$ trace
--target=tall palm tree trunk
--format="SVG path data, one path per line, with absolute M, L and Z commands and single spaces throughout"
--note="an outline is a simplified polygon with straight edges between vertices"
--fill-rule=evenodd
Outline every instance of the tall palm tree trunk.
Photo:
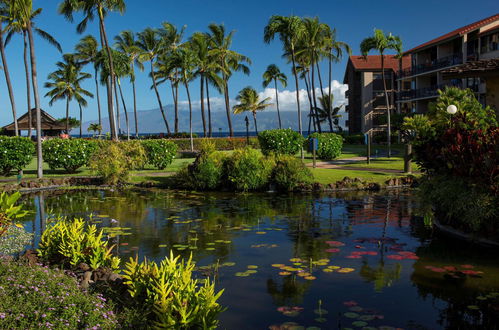
M 23 57 L 24 55 L 24 61 L 26 81 L 27 100 L 28 116 L 29 125 L 28 130 L 28 137 L 31 138 L 33 121 L 31 107 L 31 89 L 30 82 L 31 84 L 28 56 L 28 47 L 27 32 L 23 30 L 23 34 L 24 52 Z
M 106 49 L 107 54 L 110 67 L 110 75 L 107 81 L 107 92 L 108 110 L 110 125 L 111 136 L 113 140 L 118 141 L 118 136 L 116 126 L 114 111 L 113 100 L 114 78 L 114 67 L 113 60 L 107 36 L 105 29 L 104 18 L 102 8 L 99 8 L 99 21 L 100 27 L 101 41 L 102 47 Z
M 312 95 L 313 99 L 314 113 L 315 115 L 317 128 L 319 133 L 322 133 L 320 122 L 318 115 L 317 106 L 317 99 L 315 89 L 315 68 L 314 63 L 313 63 L 315 59 L 313 55 L 312 57 L 311 70 L 311 77 L 312 75 L 311 81 Z
M 175 115 L 174 132 L 177 133 L 179 132 L 179 118 L 178 99 L 178 82 L 174 84 L 172 80 L 172 89 L 173 87 L 175 88 L 174 97 L 174 109 Z M 175 69 L 175 78 L 177 77 L 178 73 L 177 69 Z
M 69 134 L 69 107 L 70 99 L 68 96 L 66 99 L 66 120 L 65 122 L 66 134 L 70 135 Z
M 309 117 L 308 132 L 309 136 L 311 132 L 311 125 L 313 122 L 314 131 L 316 131 L 316 127 L 313 103 L 311 94 L 310 89 L 307 78 L 307 75 L 305 75 L 304 78 L 304 82 L 305 82 L 308 99 L 310 107 Z
M 209 88 L 208 79 L 206 76 L 206 91 L 207 97 L 208 115 L 208 136 L 211 137 L 212 137 L 212 125 L 211 108 L 209 92 Z
M 188 98 L 189 108 L 189 122 L 190 140 L 191 152 L 195 151 L 194 150 L 193 141 L 192 122 L 192 107 L 190 93 L 189 88 L 187 83 L 184 83 L 186 90 Z
M 387 110 L 387 143 L 388 153 L 387 157 L 390 158 L 391 156 L 391 122 L 390 109 L 390 105 L 385 75 L 384 60 L 384 56 L 385 55 L 381 54 L 381 59 L 382 75 L 384 90 L 386 102 Z
M 230 104 L 228 86 L 228 78 L 224 76 L 224 94 L 225 100 L 226 114 L 228 122 L 229 134 L 230 137 L 233 137 L 233 130 L 231 117 Z
M 135 80 L 133 80 L 132 83 L 133 96 L 134 108 L 134 112 L 135 130 L 135 137 L 137 138 L 139 137 L 138 120 L 137 108 L 136 95 L 136 91 Z
M 127 132 L 127 140 L 130 140 L 130 132 L 129 119 L 126 105 L 123 94 L 121 86 L 120 80 L 118 77 L 117 81 L 121 99 L 125 115 L 126 126 Z
M 82 126 L 83 122 L 82 113 L 83 113 L 81 104 L 78 101 L 79 109 L 80 120 L 79 131 L 79 137 L 82 138 Z
M 275 88 L 276 100 L 276 105 L 278 117 L 279 129 L 282 129 L 281 116 L 280 116 L 279 99 L 278 94 L 277 79 L 274 79 Z
M 295 78 L 296 98 L 297 104 L 298 118 L 298 122 L 299 132 L 301 136 L 302 134 L 302 128 L 301 109 L 300 104 L 299 89 L 299 85 L 298 78 L 296 70 L 296 65 L 294 48 L 293 46 L 291 51 L 292 55 L 292 62 L 293 74 Z M 301 153 L 303 160 L 303 147 Z
M 14 96 L 11 82 L 10 77 L 7 61 L 5 53 L 5 47 L 3 37 L 2 26 L 0 21 L 0 51 L 6 82 L 8 88 L 9 96 L 13 118 L 15 132 L 15 136 L 19 136 L 19 129 L 18 125 L 16 108 Z
M 168 134 L 170 134 L 170 130 L 169 126 L 163 107 L 160 95 L 157 87 L 156 80 L 154 72 L 154 68 L 153 61 L 151 58 L 151 75 L 153 83 L 153 87 L 155 91 L 160 109 L 167 131 Z
M 120 109 L 118 92 L 117 83 L 117 78 L 115 75 L 113 81 L 114 91 L 113 89 L 114 92 L 116 108 L 117 121 L 117 125 L 118 139 L 120 135 L 121 137 L 121 133 L 120 114 Z
M 43 165 L 42 142 L 41 119 L 41 113 L 39 93 L 38 89 L 37 76 L 37 72 L 34 43 L 33 33 L 32 29 L 31 22 L 28 22 L 27 30 L 28 34 L 30 49 L 31 70 L 32 78 L 32 82 L 34 94 L 36 113 L 36 119 L 37 141 L 37 178 L 43 178 Z
M 200 89 L 201 107 L 201 112 L 203 127 L 203 132 L 205 138 L 207 136 L 206 121 L 205 115 L 204 98 L 204 80 L 201 76 L 200 83 Z
M 332 57 L 331 50 L 329 54 L 328 65 L 328 96 L 329 94 L 328 105 L 331 110 L 333 106 L 332 101 L 331 92 L 332 94 Z
M 257 125 L 256 112 L 254 111 L 252 111 L 254 121 L 255 129 L 256 136 L 258 136 L 258 130 Z
M 102 126 L 102 117 L 101 113 L 100 96 L 99 90 L 98 75 L 98 70 L 96 66 L 95 68 L 94 73 L 96 92 L 97 99 L 98 113 L 98 121 L 99 125 L 101 128 L 101 130 L 99 130 L 99 134 L 101 134 Z

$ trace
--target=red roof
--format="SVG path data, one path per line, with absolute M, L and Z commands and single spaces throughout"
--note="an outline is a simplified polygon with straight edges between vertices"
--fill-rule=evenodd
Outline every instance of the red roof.
M 366 57 L 360 56 L 350 56 L 350 61 L 356 70 L 369 70 L 373 71 L 377 70 L 381 70 L 381 55 L 370 55 Z M 384 59 L 385 69 L 391 69 L 397 73 L 399 69 L 399 59 L 396 58 L 395 55 L 385 55 Z M 410 68 L 411 64 L 411 60 L 408 56 L 404 56 L 402 62 L 402 69 Z
M 499 13 L 489 17 L 471 24 L 465 26 L 448 33 L 432 40 L 422 44 L 412 49 L 405 52 L 404 54 L 408 54 L 425 47 L 454 37 L 468 33 L 483 26 L 491 23 L 499 19 Z

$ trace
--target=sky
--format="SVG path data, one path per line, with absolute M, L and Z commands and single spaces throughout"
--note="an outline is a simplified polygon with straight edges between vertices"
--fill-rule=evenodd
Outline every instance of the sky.
M 359 54 L 359 44 L 363 39 L 372 35 L 374 27 L 401 36 L 405 51 L 455 29 L 486 17 L 499 13 L 499 0 L 486 0 L 475 3 L 462 0 L 430 0 L 408 1 L 381 0 L 375 1 L 353 0 L 347 1 L 325 0 L 269 0 L 265 1 L 213 0 L 209 1 L 193 0 L 172 1 L 164 0 L 126 0 L 127 9 L 124 15 L 112 13 L 106 18 L 106 29 L 110 39 L 126 28 L 138 32 L 147 27 L 159 27 L 162 22 L 168 21 L 178 26 L 186 25 L 186 37 L 195 32 L 205 32 L 209 23 L 223 23 L 228 30 L 236 30 L 232 49 L 247 56 L 252 60 L 251 73 L 248 77 L 238 72 L 229 81 L 230 98 L 234 99 L 238 91 L 247 86 L 253 86 L 263 95 L 273 97 L 274 90 L 263 90 L 262 85 L 262 74 L 269 64 L 276 63 L 289 77 L 288 89 L 281 91 L 283 110 L 293 110 L 294 85 L 289 65 L 281 58 L 282 48 L 278 39 L 269 45 L 263 43 L 263 29 L 271 15 L 293 15 L 315 17 L 337 29 L 337 39 L 351 45 L 354 54 Z M 65 53 L 73 52 L 76 44 L 83 35 L 92 34 L 97 37 L 97 21 L 89 24 L 87 31 L 82 35 L 76 33 L 76 23 L 67 22 L 56 10 L 61 0 L 34 0 L 34 8 L 43 8 L 42 14 L 36 19 L 36 26 L 50 33 L 60 42 Z M 48 98 L 43 97 L 47 91 L 43 86 L 49 73 L 55 70 L 55 63 L 61 59 L 61 53 L 41 39 L 35 37 L 35 46 L 42 108 L 58 119 L 64 117 L 65 101 L 57 101 L 50 107 Z M 7 47 L 7 58 L 19 116 L 27 111 L 26 94 L 22 56 L 23 47 L 21 37 L 15 36 Z M 157 100 L 151 88 L 151 81 L 146 72 L 137 74 L 138 110 L 148 110 L 158 108 Z M 348 87 L 341 85 L 347 61 L 347 57 L 333 66 L 333 86 L 337 105 L 344 103 L 343 93 Z M 13 122 L 4 76 L 0 73 L 0 126 Z M 97 119 L 97 108 L 95 100 L 89 100 L 88 108 L 84 110 L 84 121 Z M 131 88 L 125 78 L 123 85 L 127 104 L 132 105 Z M 163 85 L 160 90 L 165 104 L 172 103 L 171 92 Z M 193 81 L 192 88 L 193 100 L 199 100 L 199 81 Z M 93 80 L 89 80 L 82 86 L 95 94 Z M 78 113 L 77 105 L 73 104 L 70 109 L 71 115 L 76 117 Z M 93 68 L 87 67 L 85 71 L 93 74 Z M 186 100 L 185 94 L 182 90 L 180 100 Z M 327 67 L 324 62 L 323 73 L 326 77 Z M 219 97 L 214 90 L 210 92 L 214 98 Z M 74 20 L 78 21 L 81 17 L 77 15 Z M 101 96 L 106 92 L 101 87 Z

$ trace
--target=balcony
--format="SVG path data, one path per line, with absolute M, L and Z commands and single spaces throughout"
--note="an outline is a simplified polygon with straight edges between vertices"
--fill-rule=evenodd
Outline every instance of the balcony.
M 432 86 L 413 90 L 407 90 L 399 92 L 397 99 L 399 101 L 406 101 L 418 99 L 430 98 L 438 96 L 438 91 L 448 86 L 457 87 L 462 88 L 463 87 L 461 82 L 456 82 L 454 83 L 449 83 L 437 85 Z
M 420 64 L 408 69 L 401 71 L 399 75 L 399 79 L 402 78 L 417 75 L 423 73 L 441 69 L 452 66 L 462 64 L 463 62 L 463 54 L 454 54 L 434 60 L 427 64 Z

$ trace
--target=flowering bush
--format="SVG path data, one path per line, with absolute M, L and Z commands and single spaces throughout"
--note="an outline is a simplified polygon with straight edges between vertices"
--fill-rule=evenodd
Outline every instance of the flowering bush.
M 177 152 L 178 146 L 174 143 L 168 140 L 161 139 L 159 140 L 144 140 L 142 143 L 146 151 L 147 157 L 147 163 L 153 166 L 158 169 L 162 170 L 172 163 L 174 159 Z
M 69 173 L 74 173 L 80 167 L 88 165 L 90 158 L 97 148 L 97 144 L 92 141 L 80 139 L 51 139 L 44 142 L 42 145 L 44 157 L 44 161 L 48 163 L 50 168 L 53 169 L 64 168 Z
M 232 150 L 248 146 L 247 139 L 238 137 L 227 137 L 221 138 L 215 137 L 217 138 L 209 138 L 215 145 L 216 150 Z M 169 140 L 177 145 L 179 150 L 190 150 L 190 139 L 186 138 L 187 139 L 171 139 Z M 194 142 L 194 150 L 201 150 L 203 143 L 206 138 L 195 138 L 193 142 Z M 252 136 L 249 140 L 249 146 L 254 148 L 258 148 L 258 139 Z
M 264 188 L 269 182 L 274 162 L 272 158 L 266 158 L 260 151 L 249 148 L 235 150 L 224 162 L 224 177 L 229 186 L 233 189 L 241 191 L 258 190 Z
M 10 137 L 0 136 L 0 173 L 7 176 L 13 170 L 20 171 L 31 162 L 32 159 L 35 152 L 35 147 L 33 143 L 30 139 L 23 137 Z
M 294 155 L 298 153 L 301 149 L 304 141 L 304 139 L 299 133 L 294 131 L 291 129 L 277 129 L 273 130 L 269 130 L 263 131 L 259 133 L 258 138 L 262 152 L 266 155 L 269 155 L 270 153 L 281 154 Z
M 341 151 L 343 146 L 343 139 L 340 135 L 332 133 L 324 133 L 320 134 L 318 133 L 314 133 L 309 136 L 309 141 L 314 138 L 318 138 L 318 146 L 317 155 L 320 159 L 327 160 L 331 160 L 335 159 L 341 155 Z
M 118 325 L 112 308 L 101 295 L 88 294 L 80 290 L 76 279 L 68 276 L 61 271 L 39 266 L 32 267 L 15 263 L 0 263 L 0 326 L 4 329 L 115 329 Z

